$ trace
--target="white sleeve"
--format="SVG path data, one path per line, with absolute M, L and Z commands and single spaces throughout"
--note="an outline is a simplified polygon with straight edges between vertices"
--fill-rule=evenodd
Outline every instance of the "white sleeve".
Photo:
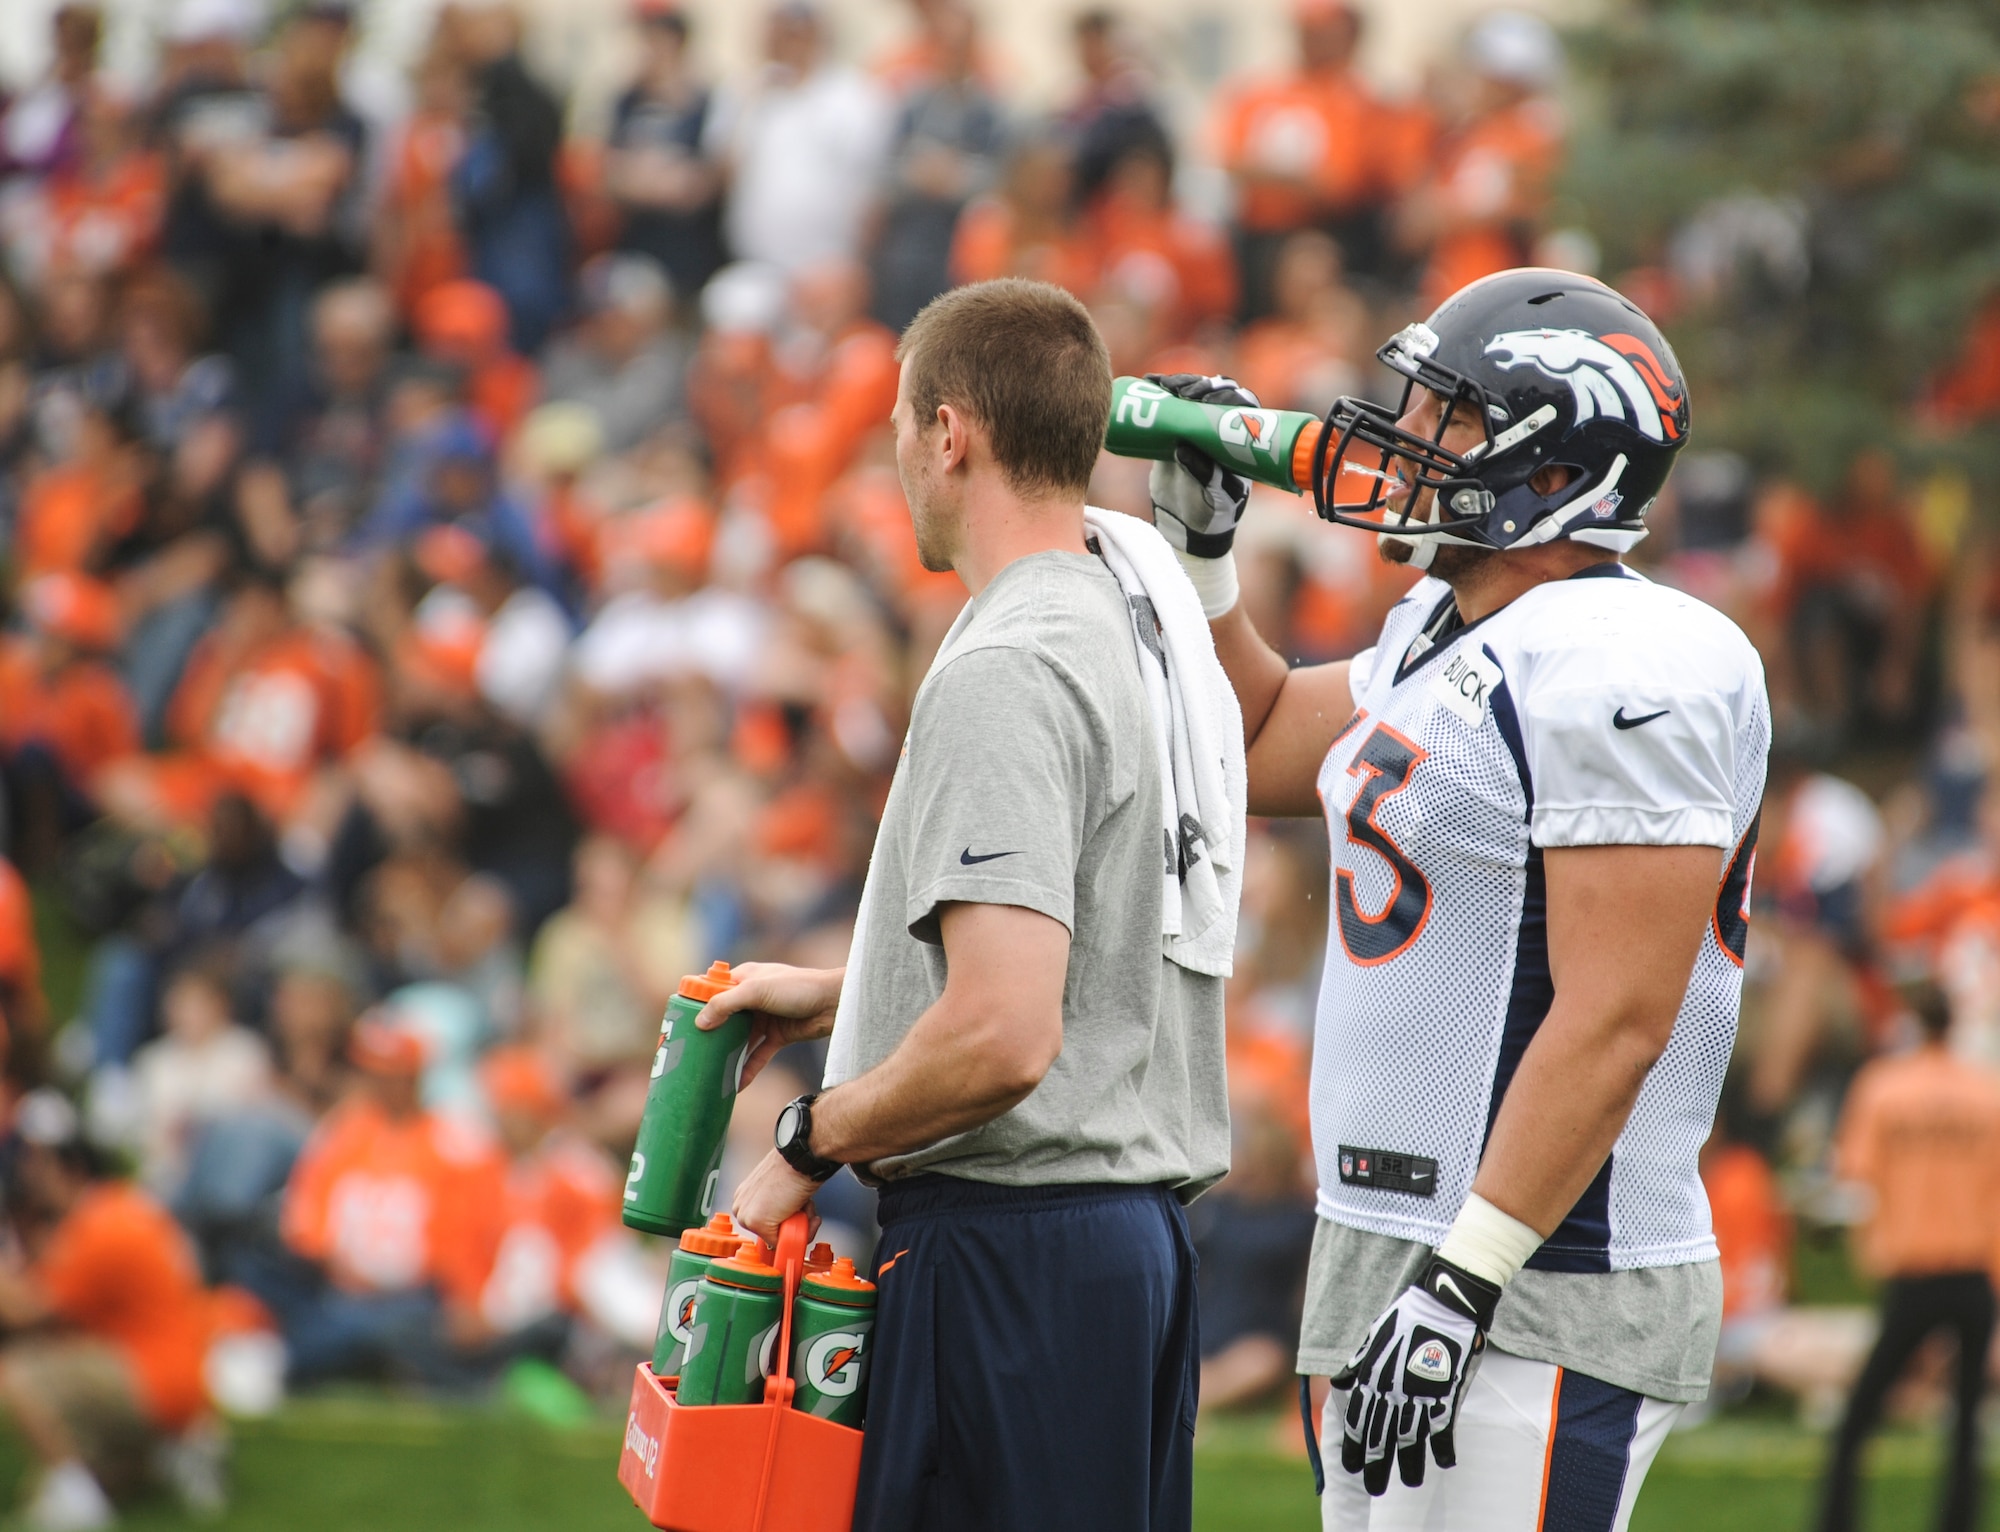
M 1733 841 L 1740 676 L 1732 665 L 1718 678 L 1713 648 L 1705 656 L 1709 666 L 1656 649 L 1642 654 L 1614 646 L 1573 648 L 1538 657 L 1519 707 L 1534 796 L 1532 840 L 1542 848 L 1603 845 L 1679 845 L 1729 847 Z

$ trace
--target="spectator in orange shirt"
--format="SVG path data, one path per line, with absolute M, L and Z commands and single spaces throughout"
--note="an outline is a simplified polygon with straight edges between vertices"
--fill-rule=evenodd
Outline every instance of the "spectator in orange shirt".
M 1030 138 L 1015 146 L 996 194 L 973 201 L 959 217 L 950 258 L 952 280 L 960 285 L 1012 275 L 1047 282 L 1080 294 L 1089 291 L 1090 265 L 1072 215 L 1072 172 L 1067 148 L 1052 138 Z
M 1272 312 L 1278 301 L 1275 270 L 1280 248 L 1290 234 L 1313 227 L 1337 237 L 1342 253 L 1354 269 L 1373 272 L 1378 264 L 1383 199 L 1391 189 L 1381 157 L 1382 129 L 1395 115 L 1352 70 L 1363 19 L 1346 0 L 1298 0 L 1294 7 L 1299 63 L 1292 74 L 1248 83 L 1222 98 L 1212 130 L 1219 159 L 1235 186 L 1237 253 L 1244 277 L 1243 316 L 1252 320 Z
M 824 262 L 800 272 L 791 284 L 794 327 L 780 350 L 781 363 L 772 379 L 775 398 L 798 400 L 772 412 L 765 430 L 762 465 L 772 477 L 768 513 L 783 556 L 792 557 L 825 544 L 824 498 L 870 432 L 883 421 L 894 404 L 898 375 L 895 334 L 868 316 L 869 280 L 859 261 Z
M 1957 1050 L 1966 1057 L 2000 1060 L 2000 782 L 1989 777 L 1980 793 L 1973 816 L 1977 839 L 1941 862 L 1916 887 L 1898 895 L 1886 909 L 1881 928 L 1886 941 L 1898 947 L 1897 957 L 1935 974 L 1952 1005 Z
M 415 108 L 398 131 L 386 155 L 382 216 L 372 221 L 373 263 L 405 319 L 413 317 L 432 290 L 465 277 L 467 257 L 453 211 L 451 182 L 465 149 L 465 123 L 469 110 L 469 84 L 463 65 L 435 39 L 414 70 Z
M 1467 70 L 1448 74 L 1455 90 L 1464 90 L 1465 116 L 1446 132 L 1426 180 L 1412 191 L 1399 212 L 1399 235 L 1406 248 L 1429 255 L 1422 283 L 1423 305 L 1431 308 L 1466 284 L 1497 271 L 1527 263 L 1562 152 L 1562 121 L 1550 96 L 1561 71 L 1561 47 L 1551 27 L 1538 16 L 1506 10 L 1489 13 L 1468 33 L 1463 52 Z
M 776 335 L 785 320 L 788 303 L 784 274 L 752 263 L 740 262 L 721 269 L 701 294 L 702 334 L 688 382 L 689 407 L 713 458 L 717 483 L 732 484 L 756 468 L 775 370 Z
M 272 821 L 283 827 L 308 806 L 308 795 L 321 773 L 377 732 L 380 684 L 374 665 L 357 643 L 343 634 L 304 626 L 293 618 L 284 591 L 262 574 L 243 574 L 218 626 L 197 646 L 170 704 L 167 730 L 180 755 L 132 759 L 102 774 L 106 806 L 137 824 L 181 824 L 200 821 L 217 795 L 230 787 L 245 793 Z
M 1861 1451 L 1880 1418 L 1888 1393 L 1925 1341 L 1942 1329 L 1957 1339 L 1953 1452 L 1939 1523 L 1944 1532 L 1968 1532 L 1979 1523 L 1979 1407 L 1985 1389 L 1986 1359 L 1995 1328 L 1995 1296 L 1987 1270 L 2000 1241 L 2000 1077 L 1955 1057 L 1947 1045 L 1952 1019 L 1943 994 L 1928 985 L 1912 996 L 1924 1043 L 1913 1052 L 1865 1065 L 1850 1087 L 1836 1139 L 1836 1171 L 1869 1191 L 1874 1206 L 1860 1233 L 1859 1252 L 1865 1269 L 1883 1280 L 1881 1334 L 1856 1383 L 1833 1447 L 1819 1525 L 1823 1532 L 1849 1532 L 1855 1524 L 1856 1475 Z
M 140 748 L 136 710 L 118 674 L 99 657 L 118 643 L 119 617 L 115 595 L 107 586 L 71 572 L 41 575 L 23 588 L 21 605 L 29 631 L 0 638 L 0 771 L 16 826 L 14 846 L 17 858 L 36 870 L 51 863 L 58 838 L 96 817 L 90 786 L 99 768 Z
M 1266 407 L 1301 410 L 1323 415 L 1338 396 L 1360 392 L 1361 366 L 1368 353 L 1362 338 L 1367 320 L 1366 307 L 1344 283 L 1341 247 L 1330 235 L 1309 228 L 1283 237 L 1271 277 L 1274 313 L 1248 326 L 1240 335 L 1234 374 Z
M 414 1028 L 379 1012 L 356 1023 L 349 1055 L 365 1076 L 366 1088 L 324 1118 L 300 1154 L 285 1195 L 280 1223 L 286 1244 L 309 1265 L 304 1272 L 276 1261 L 248 1283 L 278 1316 L 289 1348 L 291 1377 L 298 1380 L 388 1372 L 434 1382 L 459 1381 L 459 1341 L 477 1344 L 487 1336 L 478 1305 L 501 1232 L 504 1162 L 481 1129 L 425 1110 L 418 1084 L 429 1050 Z
M 165 206 L 165 171 L 160 157 L 139 147 L 129 107 L 106 92 L 94 91 L 83 100 L 78 113 L 75 139 L 79 152 L 71 164 L 47 180 L 38 225 L 45 247 L 39 254 L 47 265 L 78 263 L 99 271 L 118 272 L 148 255 L 157 241 Z
M 32 1526 L 105 1527 L 112 1521 L 111 1495 L 139 1489 L 165 1440 L 194 1434 L 208 1408 L 202 1371 L 210 1332 L 210 1309 L 191 1246 L 166 1211 L 130 1184 L 105 1178 L 79 1130 L 74 1109 L 53 1091 L 38 1091 L 23 1099 L 14 1118 L 18 1147 L 8 1199 L 33 1259 L 0 1266 L 0 1317 L 11 1337 L 0 1355 L 0 1400 L 42 1467 L 40 1483 L 25 1516 Z
M 499 291 L 483 283 L 464 278 L 432 286 L 417 304 L 412 324 L 423 353 L 464 370 L 466 404 L 494 444 L 505 440 L 536 401 L 540 387 L 536 365 L 509 347 L 509 311 Z
M 1200 325 L 1227 319 L 1235 308 L 1237 289 L 1235 264 L 1227 243 L 1218 232 L 1176 211 L 1172 198 L 1172 159 L 1165 146 L 1140 143 L 1127 150 L 1111 167 L 1096 205 L 1086 219 L 1087 241 L 1095 268 L 1090 300 L 1128 303 L 1156 315 L 1159 331 L 1168 342 L 1184 339 Z
M 588 1264 L 604 1255 L 607 1241 L 620 1242 L 620 1180 L 601 1152 L 561 1126 L 569 1104 L 556 1072 L 544 1056 L 526 1047 L 498 1047 L 481 1064 L 479 1079 L 509 1160 L 504 1197 L 504 1228 L 480 1295 L 479 1314 L 496 1335 L 509 1337 L 518 1349 L 543 1349 L 537 1342 L 561 1342 L 569 1317 L 584 1313 Z
M 21 579 L 58 571 L 90 571 L 100 567 L 111 546 L 136 528 L 143 512 L 143 481 L 149 465 L 136 410 L 123 397 L 102 388 L 85 388 L 74 395 L 78 409 L 67 456 L 26 479 L 14 530 L 13 562 Z

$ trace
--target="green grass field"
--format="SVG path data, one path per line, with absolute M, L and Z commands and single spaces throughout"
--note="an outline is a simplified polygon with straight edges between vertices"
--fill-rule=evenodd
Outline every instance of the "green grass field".
M 233 1509 L 219 1522 L 189 1523 L 162 1502 L 134 1508 L 127 1525 L 139 1530 L 207 1526 L 218 1532 L 436 1532 L 477 1527 L 482 1532 L 636 1532 L 644 1525 L 615 1481 L 616 1428 L 609 1424 L 556 1432 L 509 1414 L 356 1397 L 298 1402 L 273 1419 L 238 1427 Z M 1821 1449 L 1817 1439 L 1788 1425 L 1732 1419 L 1671 1440 L 1639 1505 L 1634 1532 L 1786 1532 L 1807 1527 Z M 1226 1422 L 1205 1434 L 1199 1455 L 1196 1525 L 1200 1532 L 1309 1532 L 1318 1525 L 1306 1466 L 1270 1452 L 1268 1422 Z M 1912 1532 L 1931 1525 L 1933 1446 L 1921 1435 L 1898 1434 L 1876 1449 L 1869 1526 L 1875 1532 Z M 24 1464 L 17 1443 L 0 1438 L 0 1489 L 17 1481 Z M 1984 1524 L 2000 1530 L 2000 1506 Z

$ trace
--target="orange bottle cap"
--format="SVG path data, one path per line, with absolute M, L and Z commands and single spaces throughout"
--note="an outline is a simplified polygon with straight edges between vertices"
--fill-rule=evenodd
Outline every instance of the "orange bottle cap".
M 735 1229 L 729 1214 L 720 1212 L 713 1215 L 707 1226 L 686 1230 L 680 1237 L 679 1248 L 690 1253 L 712 1257 L 723 1257 L 736 1253 L 743 1241 L 743 1235 Z
M 726 961 L 715 960 L 705 975 L 692 975 L 684 977 L 680 984 L 678 992 L 682 997 L 703 1002 L 709 1001 L 738 982 Z
M 806 1271 L 824 1271 L 831 1268 L 835 1259 L 832 1247 L 824 1241 L 813 1245 L 805 1260 Z
M 1293 485 L 1302 491 L 1310 493 L 1312 488 L 1312 465 L 1320 432 L 1309 425 L 1295 439 L 1290 467 L 1290 473 Z
M 804 1280 L 803 1286 L 815 1295 L 836 1303 L 844 1303 L 851 1306 L 872 1303 L 877 1285 L 858 1276 L 853 1261 L 846 1257 L 839 1257 L 827 1271 L 811 1272 Z
M 775 1290 L 782 1286 L 782 1277 L 767 1261 L 758 1242 L 753 1239 L 742 1241 L 736 1255 L 712 1261 L 704 1274 L 707 1279 L 726 1285 L 765 1290 Z

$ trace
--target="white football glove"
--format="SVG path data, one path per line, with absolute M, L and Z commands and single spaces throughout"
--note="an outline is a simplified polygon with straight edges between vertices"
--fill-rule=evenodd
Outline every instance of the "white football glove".
M 1172 545 L 1197 558 L 1219 559 L 1228 553 L 1249 498 L 1249 481 L 1221 466 L 1211 456 L 1184 442 L 1177 445 L 1173 459 L 1154 461 L 1148 479 L 1156 526 Z M 1178 397 L 1197 402 L 1229 406 L 1259 407 L 1256 396 L 1233 379 L 1221 375 L 1149 374 L 1148 380 Z
M 1404 1485 L 1414 1487 L 1424 1482 L 1426 1445 L 1441 1471 L 1456 1463 L 1454 1430 L 1458 1410 L 1483 1352 L 1501 1287 L 1434 1256 L 1417 1283 L 1408 1289 L 1380 1316 L 1346 1368 L 1332 1378 L 1333 1388 L 1349 1390 L 1341 1454 L 1342 1469 L 1361 1475 L 1367 1492 L 1378 1497 L 1387 1491 L 1392 1452 Z

